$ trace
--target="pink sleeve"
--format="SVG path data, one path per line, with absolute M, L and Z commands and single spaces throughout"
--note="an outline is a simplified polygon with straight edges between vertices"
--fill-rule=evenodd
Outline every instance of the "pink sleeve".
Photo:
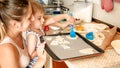
M 114 6 L 113 5 L 113 0 L 101 0 L 101 8 L 105 10 L 107 12 L 113 11 L 112 10 Z
M 101 0 L 101 8 L 104 9 L 104 0 Z
M 119 2 L 120 4 L 120 0 L 114 0 L 115 2 Z

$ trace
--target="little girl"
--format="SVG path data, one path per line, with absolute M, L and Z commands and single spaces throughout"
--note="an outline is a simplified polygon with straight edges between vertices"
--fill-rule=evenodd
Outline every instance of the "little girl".
M 68 26 L 71 22 L 74 22 L 74 18 L 66 14 L 64 14 L 53 16 L 44 16 L 44 9 L 39 3 L 34 1 L 35 2 L 31 2 L 32 6 L 32 10 L 33 14 L 32 12 L 33 16 L 32 14 L 32 19 L 31 23 L 30 28 L 26 33 L 26 38 L 28 50 L 28 52 L 31 58 L 31 61 L 28 67 L 31 68 L 32 68 L 32 67 L 37 60 L 38 59 L 36 50 L 39 46 L 41 49 L 42 50 L 44 50 L 44 45 L 41 46 L 40 38 L 43 34 L 44 36 L 44 29 L 43 31 L 44 26 L 48 25 L 52 25 L 64 27 Z M 57 23 L 61 20 L 63 19 L 64 19 L 68 20 L 63 24 Z

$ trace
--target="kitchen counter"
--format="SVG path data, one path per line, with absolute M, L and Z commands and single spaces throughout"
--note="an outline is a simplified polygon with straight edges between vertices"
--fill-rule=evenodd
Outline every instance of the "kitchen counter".
M 102 54 L 102 55 L 94 57 L 87 58 L 83 59 L 69 60 L 65 61 L 66 65 L 70 68 L 120 68 L 120 56 L 112 47 L 110 43 L 109 46 L 106 48 L 105 53 Z M 117 32 L 115 36 L 114 35 L 113 40 L 118 40 L 119 39 L 120 41 L 120 32 Z
M 65 62 L 69 68 L 108 68 L 112 66 L 120 65 L 120 55 L 117 54 L 114 50 L 115 49 L 109 49 L 105 51 L 105 53 L 100 56 L 93 57 L 84 59 L 70 60 L 65 61 Z
M 110 49 L 105 50 L 105 53 L 99 56 L 87 58 L 85 59 L 80 59 L 72 60 L 68 60 L 64 61 L 65 63 L 68 67 L 69 68 L 115 68 L 113 67 L 118 68 L 120 67 L 120 55 L 117 54 L 114 50 L 113 48 L 112 50 L 110 46 Z M 53 68 L 51 65 L 53 65 L 52 62 L 52 61 L 48 63 L 52 64 L 50 65 L 52 67 L 46 67 L 49 68 Z M 49 59 L 52 60 L 52 58 Z M 62 67 L 65 68 L 67 67 Z
M 110 43 L 109 46 L 106 48 L 105 53 L 102 54 L 102 55 L 94 57 L 92 57 L 84 59 L 70 60 L 65 61 L 66 65 L 70 68 L 120 68 L 120 56 L 112 47 Z M 119 39 L 120 41 L 120 32 L 117 32 L 115 36 L 114 35 L 113 40 L 118 40 Z
M 81 59 L 66 60 L 64 61 L 65 63 L 68 67 L 69 68 L 114 68 L 114 67 L 115 66 L 119 66 L 119 67 L 115 67 L 115 68 L 119 68 L 120 68 L 120 60 L 120 55 L 117 53 L 116 52 L 111 46 L 111 45 L 108 47 L 107 48 L 105 51 L 106 52 L 98 56 L 94 57 L 92 57 Z M 115 36 L 118 40 L 118 37 L 120 40 L 120 33 L 118 33 L 117 37 Z M 50 68 L 55 68 L 53 67 L 47 67 Z M 49 59 L 52 60 L 52 58 Z M 53 62 L 48 62 L 51 63 Z M 53 63 L 52 65 L 54 66 Z M 62 67 L 65 68 L 67 67 Z M 51 34 L 51 31 L 50 32 Z

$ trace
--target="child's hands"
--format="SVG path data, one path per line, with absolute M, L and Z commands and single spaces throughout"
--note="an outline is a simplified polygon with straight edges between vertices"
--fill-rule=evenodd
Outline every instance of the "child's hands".
M 71 16 L 67 14 L 67 21 L 70 25 L 71 24 L 75 25 L 75 21 L 74 17 Z
M 46 61 L 46 53 L 44 49 L 46 42 L 44 42 L 40 44 L 40 47 L 39 45 L 37 49 L 38 61 L 40 61 L 40 64 L 43 64 L 43 66 Z

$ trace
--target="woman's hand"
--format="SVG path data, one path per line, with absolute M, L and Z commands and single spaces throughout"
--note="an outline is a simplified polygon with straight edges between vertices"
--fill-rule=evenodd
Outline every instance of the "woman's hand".
M 46 42 L 44 42 L 39 45 L 41 46 L 38 46 L 37 50 L 37 54 L 39 58 L 45 58 L 45 57 L 44 53 L 45 55 L 45 50 L 44 50 Z
M 39 65 L 41 67 L 45 64 L 46 60 L 46 53 L 44 49 L 46 42 L 44 42 L 39 45 L 41 46 L 38 46 L 37 51 L 38 58 L 37 65 Z
M 74 17 L 70 16 L 71 15 L 66 14 L 66 17 L 67 23 L 75 25 L 75 21 Z
M 74 17 L 71 16 L 67 14 L 65 14 L 66 20 L 63 24 L 62 22 L 61 25 L 62 29 L 63 29 L 71 24 L 74 26 L 75 26 L 75 21 Z

